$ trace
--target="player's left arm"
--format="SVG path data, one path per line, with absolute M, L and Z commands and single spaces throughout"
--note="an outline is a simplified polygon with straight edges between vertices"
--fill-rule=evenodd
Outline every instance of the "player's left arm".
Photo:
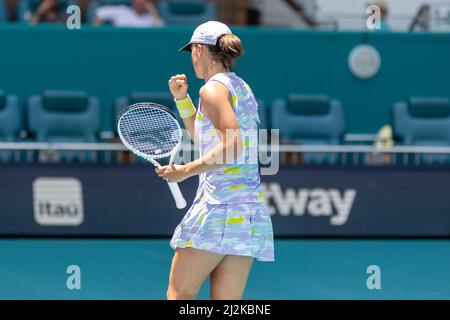
M 216 169 L 232 163 L 242 154 L 243 150 L 241 137 L 239 127 L 233 110 L 231 105 L 230 92 L 225 86 L 215 81 L 213 81 L 206 84 L 202 89 L 200 93 L 202 104 L 202 112 L 210 119 L 216 130 L 220 138 L 220 142 L 204 156 L 183 166 L 167 166 L 156 170 L 159 176 L 168 179 L 169 182 L 179 182 L 189 177 L 197 175 L 201 173 Z M 201 134 L 210 134 L 208 131 Z

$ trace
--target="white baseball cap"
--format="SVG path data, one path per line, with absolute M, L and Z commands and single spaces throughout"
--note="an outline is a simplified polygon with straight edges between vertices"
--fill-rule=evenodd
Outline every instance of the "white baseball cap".
M 219 37 L 223 35 L 232 33 L 228 26 L 220 22 L 216 21 L 209 21 L 198 26 L 195 30 L 189 43 L 183 47 L 178 51 L 191 51 L 191 45 L 195 44 L 216 45 Z

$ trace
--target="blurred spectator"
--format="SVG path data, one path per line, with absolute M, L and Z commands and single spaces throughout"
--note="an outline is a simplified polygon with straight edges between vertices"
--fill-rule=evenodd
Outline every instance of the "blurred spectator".
M 58 0 L 43 0 L 32 15 L 30 22 L 34 24 L 39 23 L 62 23 L 66 21 L 67 16 L 65 8 L 61 4 Z
M 163 25 L 164 23 L 160 17 L 156 7 L 153 3 L 148 0 L 132 0 L 132 7 L 125 5 L 107 5 L 98 8 L 95 13 L 94 24 L 103 24 L 107 23 L 119 27 L 158 27 Z
M 389 8 L 387 2 L 384 0 L 377 0 L 372 4 L 378 6 L 380 9 L 380 16 L 381 14 L 380 20 L 381 18 L 380 24 L 380 28 L 378 29 L 374 29 L 374 31 L 390 31 L 390 27 L 387 21 L 387 18 L 389 14 Z
M 317 0 L 222 0 L 218 1 L 220 10 L 220 20 L 235 25 L 245 25 L 256 26 L 261 25 L 273 27 L 303 27 L 316 28 L 329 25 L 335 27 L 333 21 L 319 21 L 317 15 L 318 11 Z
M 247 11 L 247 24 L 250 25 L 261 25 L 261 20 L 262 4 L 263 6 L 262 0 L 249 0 Z
M 229 25 L 239 26 L 243 26 L 247 25 L 248 16 L 248 12 L 249 6 L 251 1 L 259 1 L 257 0 L 225 0 L 227 1 L 220 0 L 208 1 L 216 5 L 218 18 L 214 19 Z

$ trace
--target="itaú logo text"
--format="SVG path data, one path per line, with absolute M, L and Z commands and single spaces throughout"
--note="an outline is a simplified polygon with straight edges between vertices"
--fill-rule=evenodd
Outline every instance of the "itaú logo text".
M 290 188 L 283 190 L 279 183 L 262 183 L 263 192 L 269 203 L 270 215 L 288 216 L 292 214 L 296 216 L 303 216 L 307 214 L 314 217 L 330 217 L 330 224 L 336 226 L 344 225 L 348 220 L 357 192 L 355 189 L 344 189 L 346 190 L 314 188 L 316 189 L 294 189 Z
M 36 179 L 33 183 L 34 216 L 37 223 L 46 226 L 77 226 L 83 223 L 84 217 L 83 207 L 82 188 L 81 182 L 77 179 L 73 178 L 55 178 L 41 177 Z
M 40 201 L 38 203 L 39 208 L 38 213 L 41 216 L 46 216 L 58 218 L 65 217 L 63 216 L 74 218 L 79 216 L 81 209 L 78 203 L 72 202 L 68 203 L 68 202 L 41 201 Z

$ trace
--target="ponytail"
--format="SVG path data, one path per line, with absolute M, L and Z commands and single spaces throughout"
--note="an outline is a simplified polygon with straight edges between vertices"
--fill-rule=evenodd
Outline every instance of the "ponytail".
M 218 38 L 217 46 L 209 46 L 214 59 L 221 62 L 224 66 L 224 67 L 228 69 L 232 67 L 235 59 L 239 58 L 244 52 L 242 44 L 240 39 L 236 35 L 232 34 L 225 34 Z

